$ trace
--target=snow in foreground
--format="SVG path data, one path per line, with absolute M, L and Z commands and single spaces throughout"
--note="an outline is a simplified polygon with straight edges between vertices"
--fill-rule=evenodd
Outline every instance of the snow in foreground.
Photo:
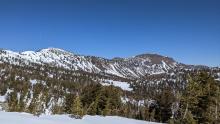
M 82 119 L 75 119 L 71 118 L 67 115 L 43 115 L 39 117 L 34 116 L 30 114 L 24 113 L 8 112 L 4 112 L 0 111 L 0 123 L 3 124 L 43 124 L 155 124 L 157 123 L 142 121 L 136 120 L 119 117 L 113 116 L 102 117 L 100 116 L 84 116 L 84 118 Z

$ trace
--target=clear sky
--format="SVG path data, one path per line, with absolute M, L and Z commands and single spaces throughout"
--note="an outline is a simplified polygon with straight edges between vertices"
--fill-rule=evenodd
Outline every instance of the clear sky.
M 108 58 L 117 57 L 127 57 L 143 53 L 156 53 L 172 57 L 176 60 L 188 64 L 202 64 L 212 66 L 220 66 L 220 0 L 0 0 L 0 48 L 9 49 L 16 51 L 35 50 L 50 47 L 58 47 L 76 53 L 86 55 L 94 55 Z

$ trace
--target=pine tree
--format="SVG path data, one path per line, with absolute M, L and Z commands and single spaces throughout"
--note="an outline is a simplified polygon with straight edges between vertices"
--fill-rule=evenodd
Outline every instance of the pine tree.
M 71 111 L 72 115 L 72 117 L 77 118 L 82 118 L 83 114 L 83 110 L 81 101 L 79 95 L 77 95 L 72 105 Z
M 149 121 L 150 117 L 150 114 L 149 109 L 147 105 L 145 105 L 144 110 L 144 120 L 145 120 Z
M 98 115 L 100 112 L 100 110 L 98 106 L 99 101 L 100 97 L 100 93 L 98 96 L 97 94 L 95 101 L 92 102 L 89 107 L 87 111 L 89 115 Z
M 192 114 L 191 113 L 189 109 L 188 112 L 186 114 L 184 119 L 182 121 L 181 119 L 181 124 L 197 124 L 198 122 L 194 119 Z
M 156 113 L 155 119 L 164 123 L 168 121 L 172 115 L 172 109 L 171 111 L 172 104 L 174 101 L 174 96 L 171 89 L 169 88 L 164 88 L 160 94 L 159 92 L 159 94 L 156 101 L 157 102 Z
M 8 105 L 8 111 L 13 112 L 18 111 L 18 102 L 17 93 L 15 92 L 10 92 L 12 93 L 8 93 L 6 98 Z
M 52 107 L 51 109 L 53 110 L 51 110 L 52 114 L 62 114 L 63 112 L 63 107 L 62 106 L 57 104 L 56 102 Z
M 65 98 L 65 102 L 64 109 L 66 113 L 71 114 L 71 110 L 72 104 L 74 101 L 74 95 L 72 94 L 66 94 Z
M 155 109 L 153 109 L 150 113 L 150 121 L 155 121 L 155 118 L 154 120 L 155 116 Z
M 43 113 L 43 107 L 41 101 L 37 100 L 38 99 L 33 98 L 28 108 L 28 111 L 36 116 L 38 116 Z
M 219 87 L 217 87 L 217 95 L 216 93 L 217 97 L 215 100 L 215 104 L 216 102 L 215 107 L 215 123 L 217 124 L 217 122 L 220 122 L 220 108 L 219 110 L 220 106 L 220 101 L 219 103 L 220 100 L 220 86 L 219 86 Z M 220 84 L 220 82 L 216 82 L 219 84 Z
M 109 115 L 111 110 L 110 107 L 110 99 L 108 98 L 106 102 L 105 109 L 104 107 L 103 114 L 104 116 Z
M 217 122 L 218 114 L 218 109 L 219 103 L 218 105 L 219 94 L 218 88 L 219 90 L 219 84 L 217 84 L 211 75 L 205 72 L 200 72 L 192 78 L 190 77 L 185 91 L 183 94 L 181 102 L 180 110 L 182 115 L 182 119 L 181 120 L 185 123 L 213 123 Z M 187 122 L 187 120 L 192 120 L 189 122 Z
M 195 108 L 195 107 L 198 102 L 197 96 L 199 95 L 198 89 L 199 91 L 199 85 L 190 77 L 189 76 L 189 81 L 186 87 L 186 90 L 184 94 L 181 99 L 182 106 L 181 109 L 183 110 L 181 110 L 183 117 L 184 120 L 189 113 L 189 108 L 190 110 Z

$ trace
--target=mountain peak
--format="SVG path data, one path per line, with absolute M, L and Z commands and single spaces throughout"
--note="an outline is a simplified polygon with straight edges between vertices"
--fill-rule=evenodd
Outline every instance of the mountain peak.
M 47 47 L 49 48 L 45 48 L 38 51 L 60 51 L 65 52 L 65 50 L 59 48 L 51 47 Z
M 65 50 L 59 48 L 51 47 L 47 47 L 49 48 L 42 49 L 37 52 L 46 53 L 53 53 L 59 55 L 63 54 L 66 55 L 73 55 L 73 53 L 71 52 L 69 52 Z
M 143 53 L 145 54 L 141 54 L 134 56 L 137 57 L 143 58 L 148 57 L 158 57 L 162 58 L 166 57 L 155 53 Z
M 152 60 L 150 61 L 155 64 L 159 64 L 163 61 L 169 64 L 175 63 L 176 62 L 173 58 L 165 56 L 163 56 L 158 54 L 152 53 L 154 54 L 148 53 L 144 54 L 141 54 L 134 57 L 136 58 L 140 58 Z

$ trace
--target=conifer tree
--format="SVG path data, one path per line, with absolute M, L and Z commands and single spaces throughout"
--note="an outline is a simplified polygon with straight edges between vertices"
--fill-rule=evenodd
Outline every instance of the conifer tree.
M 154 117 L 155 119 L 155 109 L 153 109 L 150 113 L 150 119 L 148 120 L 153 121 L 155 121 Z
M 187 124 L 194 123 L 216 123 L 219 116 L 217 113 L 218 113 L 218 105 L 219 107 L 218 101 L 219 97 L 219 93 L 218 88 L 219 90 L 219 84 L 217 84 L 211 75 L 206 72 L 200 72 L 192 78 L 193 77 L 190 77 L 185 92 L 184 92 L 182 97 L 180 109 L 182 116 L 182 122 Z M 188 120 L 192 120 L 189 123 Z
M 157 98 L 157 102 L 156 100 L 157 104 L 156 111 L 155 110 L 156 114 L 155 119 L 156 119 L 164 123 L 168 121 L 172 115 L 172 109 L 171 111 L 172 104 L 174 101 L 174 96 L 171 89 L 169 88 L 164 88 Z
M 106 102 L 105 109 L 104 107 L 103 114 L 104 116 L 109 115 L 111 110 L 110 107 L 110 99 L 108 98 Z
M 97 94 L 95 101 L 93 101 L 90 105 L 88 109 L 88 114 L 93 115 L 98 115 L 100 112 L 100 108 L 98 106 L 99 101 L 100 97 L 100 93 L 98 96 Z
M 77 118 L 82 118 L 83 114 L 83 110 L 81 101 L 79 95 L 77 95 L 72 105 L 71 111 L 72 113 L 72 117 Z

